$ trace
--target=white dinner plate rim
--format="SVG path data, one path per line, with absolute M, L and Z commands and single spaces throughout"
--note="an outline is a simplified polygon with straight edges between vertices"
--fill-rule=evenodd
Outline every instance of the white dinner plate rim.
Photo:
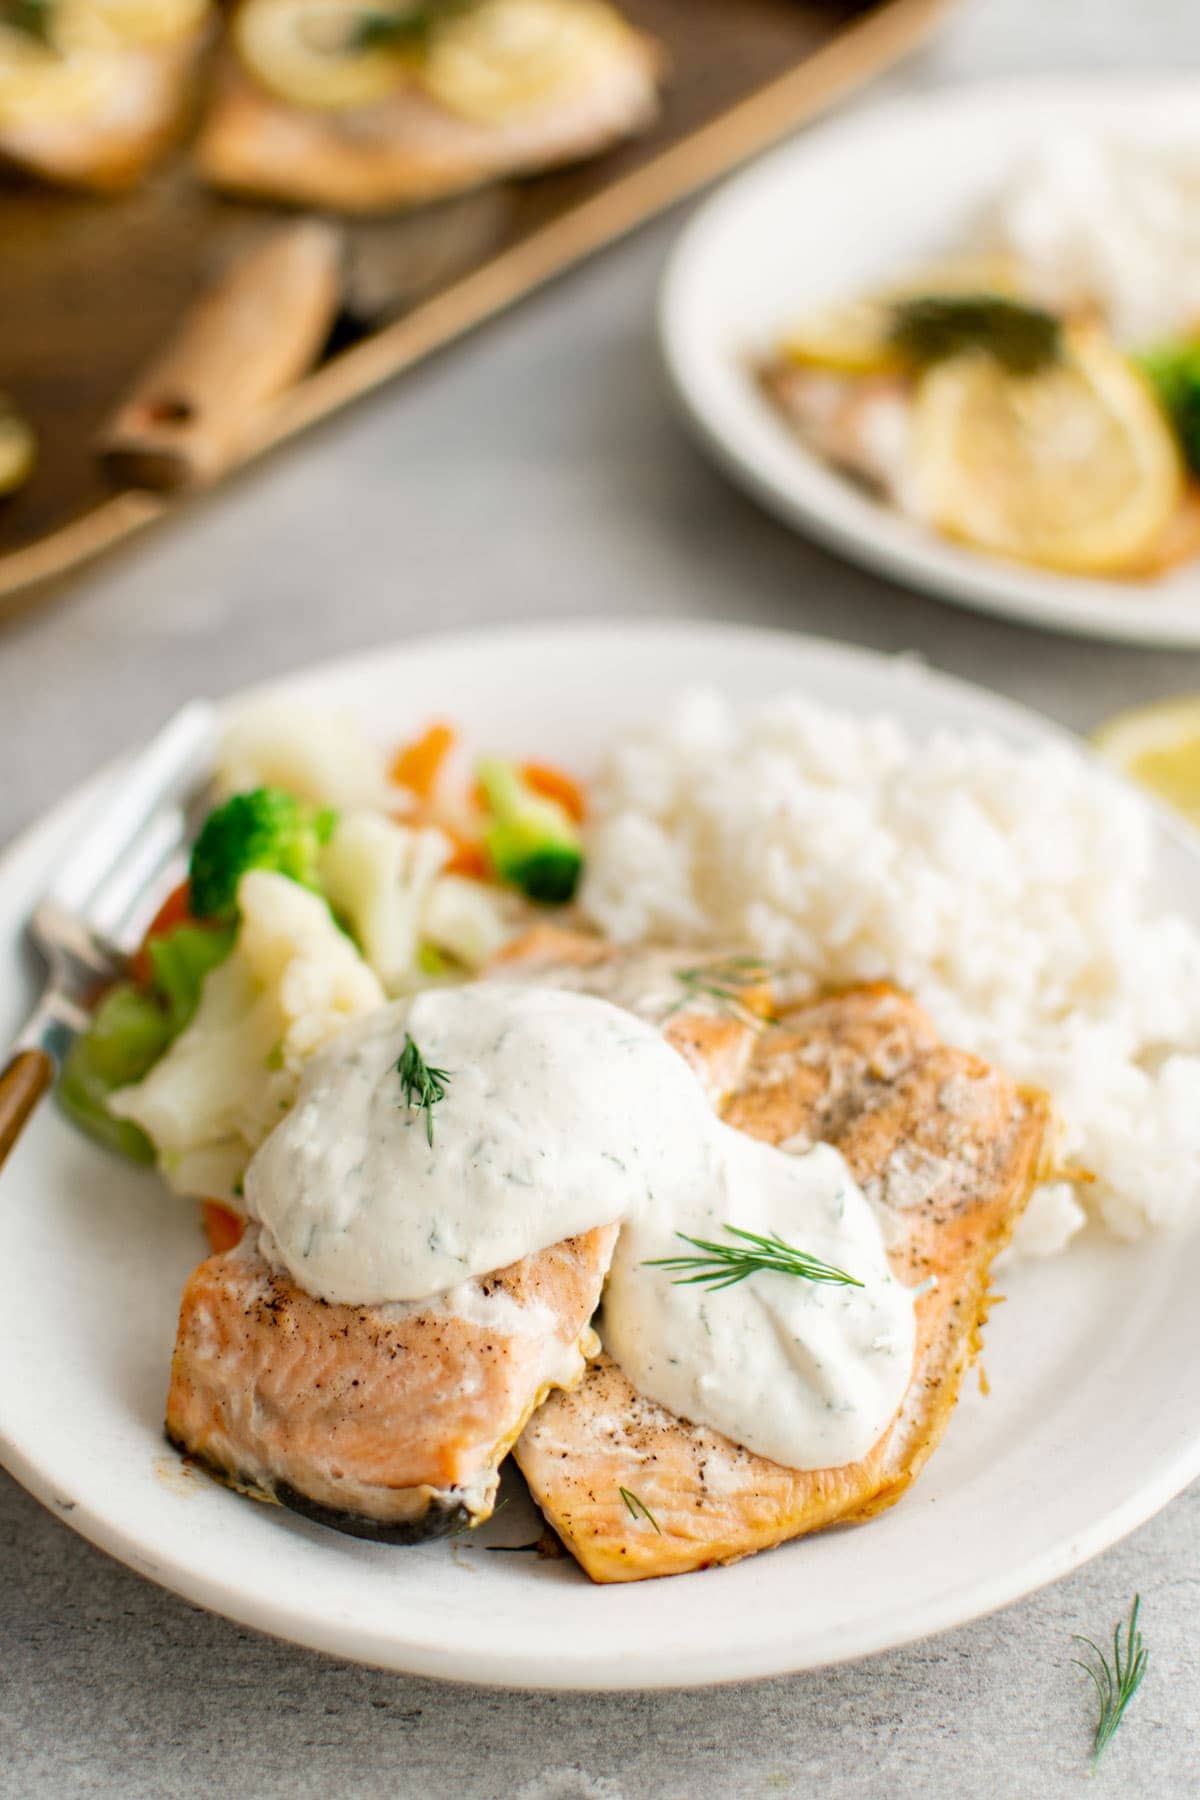
M 915 1609 L 902 1629 L 845 1636 L 818 1657 L 792 1661 L 778 1642 L 729 1648 L 701 1644 L 669 1660 L 636 1646 L 622 1656 L 575 1654 L 565 1675 L 559 1647 L 448 1650 L 434 1638 L 401 1637 L 326 1615 L 314 1619 L 301 1605 L 249 1599 L 235 1586 L 189 1565 L 186 1556 L 150 1561 L 139 1538 L 114 1518 L 74 1499 L 65 1511 L 55 1484 L 27 1447 L 12 1442 L 0 1417 L 0 1464 L 70 1528 L 129 1567 L 184 1599 L 287 1642 L 393 1671 L 515 1690 L 616 1691 L 710 1686 L 829 1666 L 894 1649 L 985 1616 L 1066 1575 L 1149 1519 L 1200 1474 L 1200 1433 L 1173 1456 L 1164 1456 L 1132 1497 L 1099 1513 L 1088 1526 L 1041 1554 L 974 1582 L 968 1607 L 950 1595 Z M 805 657 L 815 665 L 888 669 L 897 681 L 978 705 L 983 723 L 1020 741 L 1065 742 L 1086 750 L 1072 734 L 1035 710 L 930 667 L 915 657 L 890 655 L 806 634 L 715 622 L 616 620 L 600 625 L 555 621 L 417 636 L 367 653 L 309 664 L 231 695 L 221 706 L 326 682 L 351 684 L 387 657 L 441 656 L 461 650 L 533 657 L 547 638 L 570 643 L 585 657 L 590 647 L 633 646 L 645 654 L 657 640 L 665 654 L 680 641 L 710 640 L 715 672 L 720 650 L 752 645 L 767 654 Z M 0 890 L 19 880 L 28 888 L 32 866 L 44 875 L 49 848 L 73 812 L 121 765 L 118 757 L 19 833 L 0 853 Z M 1200 861 L 1200 838 L 1155 806 L 1159 828 Z
M 1081 76 L 1026 76 L 969 83 L 898 98 L 870 110 L 829 121 L 767 153 L 716 189 L 691 215 L 673 246 L 659 286 L 657 313 L 659 348 L 669 385 L 682 414 L 722 470 L 778 517 L 843 557 L 907 588 L 964 608 L 1063 634 L 1165 649 L 1200 649 L 1200 565 L 1194 565 L 1196 590 L 1159 605 L 1155 584 L 1091 581 L 987 557 L 924 531 L 853 490 L 853 485 L 796 445 L 787 474 L 769 464 L 753 431 L 707 391 L 708 369 L 728 348 L 695 350 L 685 325 L 691 293 L 741 203 L 793 164 L 799 177 L 812 157 L 825 157 L 838 145 L 886 135 L 909 124 L 990 109 L 1018 113 L 1028 105 L 1088 109 L 1109 105 L 1178 105 L 1195 94 L 1191 77 L 1100 72 Z

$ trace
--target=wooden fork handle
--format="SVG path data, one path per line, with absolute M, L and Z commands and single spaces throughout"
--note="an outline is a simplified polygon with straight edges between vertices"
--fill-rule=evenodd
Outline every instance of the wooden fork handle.
M 54 1073 L 54 1062 L 44 1050 L 27 1048 L 13 1056 L 0 1075 L 0 1167 L 2 1167 L 36 1105 L 52 1084 Z

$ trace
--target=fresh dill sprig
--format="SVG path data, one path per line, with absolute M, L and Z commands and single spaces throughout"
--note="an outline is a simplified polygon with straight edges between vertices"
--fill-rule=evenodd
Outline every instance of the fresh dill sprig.
M 722 958 L 710 963 L 676 971 L 675 978 L 684 992 L 669 1010 L 668 1018 L 703 996 L 713 1002 L 718 1010 L 759 1030 L 770 1021 L 747 1007 L 742 996 L 746 987 L 766 980 L 771 972 L 770 965 L 754 955 L 737 955 Z
M 1122 1643 L 1122 1622 L 1114 1628 L 1112 1660 L 1089 1638 L 1073 1634 L 1074 1641 L 1087 1647 L 1096 1661 L 1073 1658 L 1073 1662 L 1085 1672 L 1096 1688 L 1100 1709 L 1095 1731 L 1091 1761 L 1094 1768 L 1121 1723 L 1127 1708 L 1144 1679 L 1149 1658 L 1139 1629 L 1140 1595 L 1135 1595 Z
M 758 1272 L 777 1272 L 816 1282 L 862 1288 L 864 1283 L 844 1271 L 788 1244 L 776 1234 L 763 1236 L 728 1225 L 724 1229 L 740 1242 L 731 1244 L 695 1238 L 681 1232 L 674 1234 L 703 1254 L 649 1260 L 643 1265 L 677 1271 L 676 1285 L 702 1283 L 715 1291 L 736 1284 Z
M 411 1036 L 406 1032 L 403 1050 L 396 1066 L 404 1092 L 406 1104 L 412 1109 L 424 1110 L 428 1145 L 433 1147 L 433 1107 L 444 1099 L 447 1085 L 452 1078 L 450 1072 L 429 1066 Z
M 653 1514 L 642 1499 L 630 1490 L 621 1486 L 618 1491 L 630 1515 L 635 1519 L 642 1517 L 650 1524 L 658 1535 L 663 1535 L 659 1525 Z

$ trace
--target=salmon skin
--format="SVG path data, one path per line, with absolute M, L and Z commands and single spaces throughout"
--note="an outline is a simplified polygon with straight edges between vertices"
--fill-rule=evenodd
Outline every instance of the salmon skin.
M 894 1503 L 919 1472 L 945 1430 L 987 1312 L 989 1271 L 1043 1169 L 1048 1118 L 1044 1098 L 1019 1092 L 1006 1077 L 976 1058 L 946 1047 L 919 1006 L 884 983 L 808 1002 L 757 1032 L 743 1073 L 720 1105 L 727 1122 L 757 1138 L 798 1151 L 819 1139 L 839 1147 L 859 1183 L 884 1211 L 890 1264 L 900 1281 L 924 1289 L 916 1301 L 917 1337 L 911 1381 L 896 1419 L 863 1460 L 843 1467 L 813 1471 L 790 1470 L 749 1452 L 713 1430 L 682 1420 L 638 1394 L 610 1357 L 600 1356 L 574 1392 L 553 1396 L 532 1419 L 516 1445 L 516 1459 L 547 1520 L 590 1576 L 598 1582 L 643 1579 L 727 1562 L 833 1523 L 864 1520 Z
M 258 1256 L 253 1227 L 239 1247 L 201 1263 L 184 1288 L 165 1424 L 170 1442 L 226 1483 L 255 1498 L 271 1500 L 349 1534 L 403 1544 L 475 1526 L 493 1511 L 500 1465 L 530 1414 L 552 1387 L 579 1379 L 595 1340 L 589 1326 L 618 1233 L 615 1224 L 572 1238 L 431 1301 L 370 1307 L 337 1306 L 311 1296 Z

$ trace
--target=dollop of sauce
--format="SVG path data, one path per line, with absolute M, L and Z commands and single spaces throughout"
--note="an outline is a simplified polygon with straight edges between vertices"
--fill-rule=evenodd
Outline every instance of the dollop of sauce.
M 267 1228 L 263 1253 L 274 1256 L 307 1291 L 333 1302 L 368 1304 L 432 1297 L 472 1276 L 487 1274 L 568 1237 L 624 1217 L 658 1187 L 704 1179 L 704 1135 L 711 1118 L 695 1079 L 653 1028 L 612 1004 L 552 988 L 490 982 L 429 991 L 361 1017 L 307 1067 L 294 1109 L 263 1144 L 244 1178 L 247 1211 Z M 448 1072 L 446 1096 L 427 1115 L 407 1102 L 397 1065 L 409 1036 L 429 1067 Z
M 896 1412 L 911 1372 L 914 1343 L 913 1298 L 890 1273 L 879 1222 L 838 1151 L 824 1143 L 792 1156 L 715 1122 L 716 1179 L 706 1188 L 659 1196 L 628 1219 L 617 1244 L 603 1307 L 601 1340 L 635 1387 L 681 1417 L 701 1421 L 764 1457 L 793 1468 L 835 1467 L 859 1459 L 877 1441 Z M 651 1262 L 689 1250 L 675 1234 L 726 1242 L 726 1223 L 789 1243 L 858 1278 L 861 1288 L 820 1283 L 764 1270 L 724 1289 L 681 1283 Z
M 430 990 L 360 1018 L 308 1066 L 295 1107 L 261 1148 L 246 1173 L 246 1210 L 261 1225 L 260 1249 L 309 1292 L 335 1303 L 372 1304 L 429 1299 L 583 1231 L 623 1220 L 603 1308 L 601 1336 L 637 1390 L 684 1418 L 709 1425 L 753 1451 L 797 1469 L 839 1466 L 865 1455 L 895 1416 L 910 1378 L 915 1338 L 913 1296 L 890 1274 L 879 1217 L 836 1150 L 822 1145 L 796 1156 L 749 1138 L 720 1122 L 693 1071 L 650 1023 L 593 994 L 491 979 L 462 988 Z M 721 1290 L 679 1282 L 652 1261 L 689 1252 L 677 1233 L 724 1241 L 728 1224 L 781 1239 L 852 1274 L 863 1286 L 830 1286 L 763 1270 Z M 410 1104 L 397 1066 L 410 1037 L 429 1067 L 446 1072 L 445 1093 L 429 1112 Z

